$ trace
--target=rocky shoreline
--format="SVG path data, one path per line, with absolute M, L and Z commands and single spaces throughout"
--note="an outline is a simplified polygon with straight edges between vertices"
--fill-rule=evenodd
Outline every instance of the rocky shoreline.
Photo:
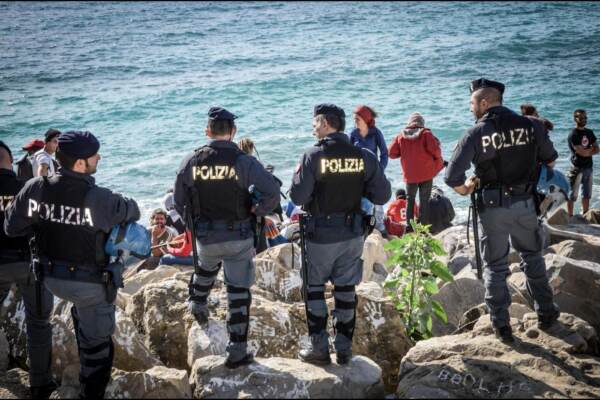
M 283 244 L 256 256 L 257 280 L 252 290 L 253 299 L 249 337 L 250 347 L 258 358 L 256 363 L 233 371 L 225 370 L 223 364 L 226 341 L 226 292 L 220 275 L 209 299 L 211 318 L 207 327 L 201 328 L 189 313 L 186 303 L 191 267 L 167 266 L 128 274 L 117 299 L 114 370 L 106 394 L 109 398 L 309 398 L 458 397 L 496 398 L 537 397 L 600 397 L 600 226 L 563 216 L 560 208 L 548 221 L 545 256 L 551 285 L 563 315 L 549 333 L 537 330 L 535 316 L 516 252 L 510 255 L 512 274 L 509 279 L 512 297 L 511 316 L 517 342 L 509 347 L 494 337 L 483 301 L 484 289 L 471 268 L 474 263 L 473 239 L 468 244 L 464 225 L 452 227 L 437 235 L 447 253 L 443 260 L 455 276 L 454 282 L 443 285 L 435 296 L 447 309 L 449 324 L 433 323 L 434 338 L 413 345 L 406 335 L 399 313 L 385 296 L 382 286 L 386 276 L 384 240 L 376 231 L 365 241 L 363 282 L 358 287 L 357 321 L 353 349 L 356 356 L 348 366 L 333 365 L 323 368 L 302 363 L 296 356 L 301 344 L 308 340 L 303 305 L 300 294 L 300 250 L 295 244 Z M 24 307 L 18 290 L 14 287 L 0 309 L 0 398 L 28 397 L 26 368 Z M 79 361 L 69 305 L 56 298 L 51 322 L 53 327 L 53 374 L 62 386 L 53 394 L 53 398 L 70 398 L 77 395 Z M 333 301 L 328 287 L 328 303 Z

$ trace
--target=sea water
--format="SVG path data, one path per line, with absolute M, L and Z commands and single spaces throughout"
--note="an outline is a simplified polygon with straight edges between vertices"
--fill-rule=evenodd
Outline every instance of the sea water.
M 102 143 L 97 183 L 137 199 L 147 220 L 150 210 L 161 205 L 161 198 L 172 186 L 182 157 L 205 143 L 206 112 L 210 106 L 221 105 L 238 115 L 238 136 L 254 139 L 262 162 L 275 165 L 275 174 L 284 181 L 283 192 L 289 188 L 292 173 L 303 152 L 315 142 L 311 127 L 313 105 L 323 102 L 333 102 L 347 110 L 347 133 L 352 127 L 352 109 L 359 103 L 370 105 L 381 115 L 376 122 L 389 143 L 403 127 L 410 112 L 422 113 L 428 126 L 440 140 L 444 157 L 449 159 L 458 140 L 475 121 L 469 111 L 469 82 L 482 76 L 506 83 L 505 105 L 518 111 L 520 103 L 531 102 L 556 126 L 551 135 L 560 156 L 556 167 L 566 173 L 570 164 L 566 137 L 573 126 L 572 115 L 576 107 L 588 110 L 589 127 L 600 134 L 600 3 L 485 2 L 474 3 L 298 3 L 294 2 L 176 3 L 155 2 L 49 3 L 0 3 L 0 139 L 9 144 L 18 158 L 21 145 L 52 127 L 62 130 L 90 130 Z M 468 201 L 444 185 L 441 174 L 434 180 L 453 201 L 459 220 L 465 220 Z M 394 190 L 404 185 L 398 160 L 391 160 L 386 171 Z M 600 164 L 594 172 L 593 206 L 600 207 Z

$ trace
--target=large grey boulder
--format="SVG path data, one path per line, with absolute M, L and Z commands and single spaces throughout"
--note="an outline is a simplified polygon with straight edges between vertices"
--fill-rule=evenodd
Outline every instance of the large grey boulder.
M 596 246 L 576 240 L 565 240 L 550 246 L 545 250 L 545 254 L 555 254 L 576 260 L 591 261 L 589 262 L 600 263 L 600 246 Z
M 438 293 L 431 297 L 441 303 L 445 310 L 448 317 L 448 323 L 446 324 L 433 317 L 433 324 L 432 333 L 436 336 L 441 336 L 450 334 L 456 330 L 464 313 L 484 301 L 485 289 L 482 281 L 478 280 L 476 275 L 470 268 L 466 268 L 454 277 L 454 281 L 446 283 L 441 287 Z
M 192 369 L 191 378 L 195 398 L 322 398 L 382 398 L 384 394 L 380 367 L 366 357 L 355 356 L 347 366 L 331 365 L 324 368 L 305 363 L 296 359 L 278 358 L 256 359 L 255 363 L 232 370 L 225 369 L 223 356 L 209 356 L 196 361 Z
M 261 253 L 255 258 L 256 274 L 256 285 L 260 288 L 273 294 L 275 299 L 287 302 L 296 302 L 302 300 L 301 293 L 302 281 L 300 273 L 301 267 L 300 247 L 294 243 L 286 243 L 268 249 Z
M 367 282 L 374 279 L 379 280 L 379 277 L 375 276 L 374 275 L 381 271 L 381 267 L 385 265 L 388 257 L 384 247 L 387 241 L 382 236 L 378 230 L 374 230 L 366 239 L 364 243 L 363 252 L 361 257 L 363 261 L 363 274 L 362 281 Z M 383 268 L 384 272 L 385 268 Z
M 563 314 L 556 325 L 546 333 L 537 329 L 537 318 L 535 314 L 526 314 L 522 320 L 511 319 L 516 342 L 510 345 L 503 344 L 494 336 L 488 316 L 483 316 L 472 331 L 458 335 L 439 337 L 419 342 L 409 352 L 402 362 L 400 381 L 396 393 L 398 397 L 419 398 L 546 398 L 565 397 L 592 398 L 600 396 L 600 360 L 598 352 L 598 337 L 595 330 L 584 321 L 569 314 Z
M 126 312 L 131 318 L 138 332 L 144 336 L 144 344 L 152 352 L 167 366 L 172 368 L 183 369 L 187 367 L 187 349 L 188 332 L 195 318 L 189 313 L 187 303 L 190 272 L 177 274 L 163 281 L 148 284 L 136 292 L 127 306 Z
M 171 369 L 163 366 L 157 366 L 145 371 L 124 371 L 113 368 L 110 381 L 106 388 L 104 399 L 121 399 L 125 398 L 140 399 L 183 398 L 191 398 L 192 396 L 188 372 L 184 370 Z M 50 398 L 63 399 L 77 398 L 80 391 L 77 368 L 69 367 L 65 372 L 61 387 Z

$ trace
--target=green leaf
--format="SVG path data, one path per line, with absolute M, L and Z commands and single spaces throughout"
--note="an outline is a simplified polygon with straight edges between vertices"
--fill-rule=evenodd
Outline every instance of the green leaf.
M 440 256 L 446 255 L 446 253 L 442 245 L 438 240 L 433 238 L 429 238 L 427 242 L 427 244 L 432 252 L 437 255 Z
M 431 305 L 433 313 L 439 320 L 446 324 L 448 323 L 448 319 L 447 314 L 442 305 L 438 301 L 434 300 L 432 300 Z
M 400 280 L 400 278 L 395 278 L 393 279 L 385 280 L 384 283 L 383 287 L 386 288 L 395 288 L 397 287 Z
M 425 290 L 428 294 L 433 295 L 439 292 L 439 290 L 437 285 L 434 280 L 428 279 L 423 281 L 423 285 Z
M 451 282 L 454 280 L 453 276 L 448 269 L 442 262 L 438 260 L 434 260 L 430 265 L 430 269 L 433 274 L 437 277 L 441 279 L 446 282 Z

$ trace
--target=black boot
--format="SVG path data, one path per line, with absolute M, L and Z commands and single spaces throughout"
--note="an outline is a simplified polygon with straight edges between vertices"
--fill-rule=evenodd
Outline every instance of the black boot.
M 53 380 L 51 382 L 45 385 L 41 386 L 34 386 L 30 387 L 30 394 L 33 399 L 48 399 L 53 392 L 58 388 L 58 384 Z
M 329 353 L 325 353 L 317 351 L 315 351 L 312 347 L 308 349 L 304 349 L 299 352 L 299 358 L 305 362 L 316 365 L 327 365 L 331 364 L 331 359 Z
M 337 364 L 342 365 L 348 364 L 352 358 L 353 356 L 352 352 L 350 351 L 348 352 L 340 352 L 336 353 L 336 358 Z
M 559 313 L 558 311 L 553 314 L 540 316 L 538 314 L 538 322 L 537 324 L 538 328 L 545 331 L 551 328 L 560 316 L 560 311 Z
M 233 361 L 230 356 L 228 356 L 225 362 L 225 366 L 229 369 L 233 369 L 237 368 L 241 366 L 250 364 L 254 362 L 254 358 L 252 353 L 247 353 L 243 358 L 236 361 Z
M 494 332 L 497 338 L 499 338 L 501 342 L 506 343 L 512 343 L 514 342 L 514 338 L 512 334 L 512 328 L 509 326 L 504 326 L 500 328 L 497 328 L 499 329 L 494 328 Z

